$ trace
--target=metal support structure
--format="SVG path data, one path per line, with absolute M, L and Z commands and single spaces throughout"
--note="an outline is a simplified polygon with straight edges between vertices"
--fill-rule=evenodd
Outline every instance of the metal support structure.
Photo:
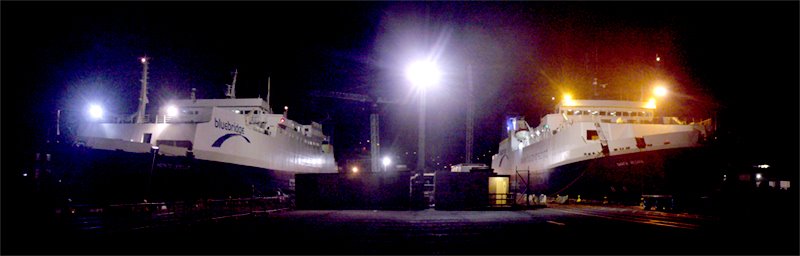
M 424 89 L 420 91 L 421 95 L 420 100 L 419 117 L 418 140 L 417 165 L 417 170 L 424 173 L 426 161 L 426 156 L 425 152 L 426 146 L 425 142 L 426 138 L 425 129 L 425 121 L 426 97 L 426 93 Z
M 149 173 L 148 172 L 148 177 L 146 191 L 146 197 L 150 198 L 153 194 L 152 187 L 152 181 L 153 173 L 155 166 L 156 158 L 158 154 L 159 150 L 156 146 L 151 148 L 152 160 Z
M 473 119 L 474 113 L 474 109 L 473 94 L 474 88 L 472 76 L 472 67 L 470 63 L 467 67 L 468 82 L 467 80 L 468 87 L 467 96 L 467 107 L 466 126 L 465 159 L 465 163 L 472 163 L 473 139 L 473 129 L 474 123 Z
M 523 178 L 520 173 L 520 170 L 515 170 L 516 176 L 517 179 L 522 180 L 525 186 L 525 196 L 526 206 L 530 206 L 531 191 L 530 186 L 530 170 L 526 171 L 527 175 L 527 179 Z M 517 181 L 517 187 L 519 187 L 519 181 Z
M 60 132 L 60 122 L 61 110 L 59 109 L 57 110 L 56 127 L 56 133 L 57 139 L 60 138 L 61 133 Z
M 315 97 L 325 97 L 346 100 L 361 102 L 368 102 L 372 104 L 370 118 L 370 150 L 371 166 L 370 170 L 373 172 L 377 172 L 381 170 L 380 151 L 380 138 L 379 134 L 380 130 L 379 121 L 378 104 L 383 104 L 398 103 L 398 101 L 387 100 L 379 97 L 378 98 L 374 98 L 367 95 L 339 92 L 332 92 L 312 91 L 310 94 Z
M 380 161 L 379 128 L 379 121 L 378 108 L 377 103 L 372 103 L 372 112 L 370 115 L 370 143 L 371 161 L 371 172 L 378 172 L 381 170 L 379 165 Z
M 149 102 L 147 96 L 147 90 L 148 70 L 148 66 L 149 62 L 147 57 L 142 57 L 141 61 L 143 65 L 143 70 L 141 82 L 141 89 L 140 93 L 139 104 L 136 119 L 136 123 L 140 124 L 145 122 L 145 118 L 146 104 Z
M 526 190 L 526 201 L 528 206 L 530 206 L 530 196 L 531 194 L 529 185 L 530 183 L 530 170 L 528 170 L 527 173 Z
M 234 74 L 232 84 L 228 85 L 228 87 L 225 95 L 230 98 L 233 99 L 237 98 L 236 97 L 235 94 L 235 87 L 238 73 L 238 69 L 236 69 Z

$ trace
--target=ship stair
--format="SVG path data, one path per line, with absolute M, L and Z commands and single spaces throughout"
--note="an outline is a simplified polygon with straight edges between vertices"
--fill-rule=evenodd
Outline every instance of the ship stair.
M 603 156 L 609 156 L 610 154 L 610 150 L 609 150 L 607 137 L 596 117 L 593 117 L 594 125 L 595 126 L 599 136 L 602 149 Z

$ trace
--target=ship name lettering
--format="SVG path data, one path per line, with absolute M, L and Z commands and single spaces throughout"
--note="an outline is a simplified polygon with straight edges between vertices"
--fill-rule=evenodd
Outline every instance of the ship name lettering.
M 223 130 L 231 131 L 240 134 L 244 135 L 244 127 L 243 127 L 236 123 L 233 123 L 225 121 L 224 122 L 216 118 L 214 120 L 214 124 L 215 128 L 219 128 Z

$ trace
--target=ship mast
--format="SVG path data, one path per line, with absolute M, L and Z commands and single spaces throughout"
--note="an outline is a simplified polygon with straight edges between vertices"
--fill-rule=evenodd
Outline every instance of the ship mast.
M 271 77 L 268 77 L 268 90 L 267 94 L 266 99 L 267 104 L 269 113 L 273 113 L 271 108 L 270 101 L 271 82 Z
M 228 89 L 225 95 L 232 99 L 235 99 L 235 86 L 238 73 L 238 69 L 236 69 L 234 75 L 233 79 L 232 84 L 228 85 Z
M 145 116 L 146 104 L 149 102 L 147 96 L 147 90 L 148 68 L 148 58 L 143 56 L 140 60 L 143 65 L 143 70 L 141 82 L 141 89 L 140 93 L 139 104 L 136 119 L 136 123 L 145 123 Z

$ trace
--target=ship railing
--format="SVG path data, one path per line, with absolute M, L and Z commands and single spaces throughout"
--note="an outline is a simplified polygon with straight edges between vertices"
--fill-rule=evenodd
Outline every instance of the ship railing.
M 705 119 L 693 117 L 660 116 L 656 116 L 654 117 L 645 118 L 637 117 L 622 117 L 622 123 L 635 124 L 655 124 L 678 125 L 688 125 L 704 123 L 710 122 L 710 119 Z M 616 121 L 618 117 L 607 117 L 603 116 L 591 121 L 598 121 L 598 119 L 600 123 L 617 123 Z M 564 126 L 570 126 L 572 123 L 568 123 Z
M 125 124 L 136 123 L 136 115 L 111 115 L 105 117 L 100 121 L 104 123 L 112 123 Z M 144 115 L 144 123 L 165 123 L 168 121 L 168 117 L 165 115 Z
M 106 116 L 101 119 L 100 122 L 105 123 L 118 123 L 122 124 L 129 123 L 135 123 L 136 121 L 136 116 L 134 115 L 109 115 L 111 116 Z M 147 116 L 144 117 L 147 118 Z
M 170 123 L 202 122 L 209 121 L 204 118 L 197 118 L 171 117 L 167 115 L 144 115 L 144 123 L 153 123 L 157 124 Z M 99 122 L 106 123 L 129 124 L 136 123 L 136 115 L 114 115 L 105 117 Z

